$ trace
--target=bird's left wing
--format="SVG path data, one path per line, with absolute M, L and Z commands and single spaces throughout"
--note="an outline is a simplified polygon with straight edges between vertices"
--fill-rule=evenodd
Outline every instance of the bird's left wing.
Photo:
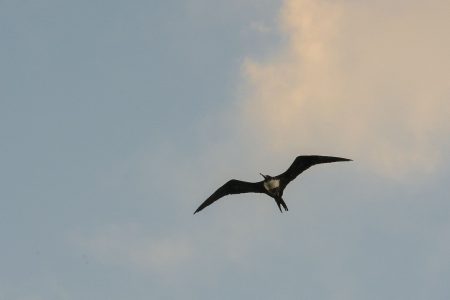
M 195 214 L 224 196 L 232 194 L 247 193 L 253 192 L 254 193 L 264 193 L 263 181 L 252 183 L 254 182 L 247 182 L 233 179 L 230 180 L 218 189 L 207 199 L 200 205 L 194 213 Z

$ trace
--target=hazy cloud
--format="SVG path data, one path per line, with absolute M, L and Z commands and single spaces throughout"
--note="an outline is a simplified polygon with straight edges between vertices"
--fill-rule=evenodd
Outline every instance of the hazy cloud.
M 445 1 L 394 3 L 362 3 L 350 1 L 337 1 L 285 0 L 279 19 L 280 33 L 286 36 L 286 43 L 282 45 L 276 55 L 264 61 L 256 61 L 250 58 L 243 65 L 244 80 L 242 112 L 243 123 L 271 152 L 313 152 L 344 155 L 354 158 L 367 167 L 382 174 L 395 177 L 404 177 L 413 171 L 425 174 L 433 171 L 438 163 L 449 150 L 450 114 L 450 39 L 448 34 L 450 3 Z

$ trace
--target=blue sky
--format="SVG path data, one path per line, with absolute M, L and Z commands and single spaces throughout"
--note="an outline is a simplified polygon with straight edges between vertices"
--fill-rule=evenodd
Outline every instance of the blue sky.
M 167 1 L 74 1 L 0 1 L 0 139 L 0 181 L 2 185 L 0 196 L 0 299 L 249 299 L 448 299 L 450 293 L 449 231 L 450 114 L 448 15 L 449 4 L 445 1 L 422 2 L 382 1 L 375 3 L 347 1 Z M 281 215 L 272 200 L 259 194 L 225 198 L 194 217 L 191 212 L 215 189 L 229 179 L 260 180 L 259 172 L 275 175 L 286 169 L 296 155 L 313 153 L 349 157 L 355 162 L 313 167 L 284 192 L 289 212 Z

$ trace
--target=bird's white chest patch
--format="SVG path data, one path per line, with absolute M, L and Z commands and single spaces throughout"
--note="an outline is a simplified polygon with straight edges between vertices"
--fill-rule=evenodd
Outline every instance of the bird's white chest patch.
M 264 182 L 264 186 L 267 191 L 271 191 L 270 190 L 278 188 L 280 184 L 280 180 L 278 179 L 272 179 L 268 181 L 266 181 Z

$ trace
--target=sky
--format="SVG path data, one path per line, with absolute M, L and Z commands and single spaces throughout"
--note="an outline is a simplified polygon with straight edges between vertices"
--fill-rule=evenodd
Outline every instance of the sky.
M 0 164 L 0 300 L 155 299 L 450 299 L 450 264 L 450 154 L 450 1 L 261 0 L 107 1 L 4 0 L 0 2 Z M 232 178 L 250 181 L 262 180 L 259 173 L 275 175 L 284 171 L 298 154 L 319 154 L 352 158 L 353 162 L 314 166 L 289 185 L 283 196 L 290 210 L 281 215 L 273 200 L 264 195 L 248 194 L 224 198 L 193 217 L 193 211 L 218 187 Z

